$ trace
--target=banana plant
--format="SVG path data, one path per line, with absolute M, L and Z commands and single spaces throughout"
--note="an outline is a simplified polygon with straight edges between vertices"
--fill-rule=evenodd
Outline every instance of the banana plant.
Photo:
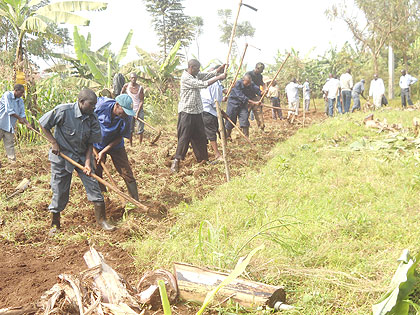
M 69 75 L 68 80 L 77 85 L 92 88 L 110 88 L 112 84 L 112 76 L 120 71 L 120 65 L 121 61 L 127 54 L 133 34 L 132 30 L 129 31 L 117 55 L 110 50 L 111 42 L 107 43 L 95 51 L 91 51 L 91 36 L 90 32 L 86 37 L 80 34 L 78 28 L 74 26 L 73 38 L 74 42 L 75 58 L 64 54 L 55 54 L 54 56 L 63 60 L 65 64 L 56 65 L 48 70 L 52 71 L 63 70 L 61 73 Z
M 137 52 L 140 57 L 140 64 L 146 77 L 145 78 L 146 80 L 150 80 L 161 92 L 165 92 L 169 86 L 175 79 L 176 72 L 176 68 L 180 63 L 180 59 L 178 55 L 179 50 L 181 45 L 181 41 L 177 41 L 177 42 L 172 48 L 165 59 L 161 63 L 149 53 L 137 46 L 136 47 Z

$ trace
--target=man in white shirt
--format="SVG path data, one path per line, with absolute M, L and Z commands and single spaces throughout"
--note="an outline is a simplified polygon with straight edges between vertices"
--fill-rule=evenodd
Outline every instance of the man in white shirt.
M 307 112 L 309 111 L 310 99 L 310 92 L 311 92 L 309 84 L 308 79 L 306 79 L 303 85 L 303 94 L 305 110 Z
M 331 74 L 330 73 L 330 78 L 326 84 L 324 85 L 323 90 L 325 92 L 327 100 L 328 100 L 328 116 L 332 117 L 334 113 L 334 107 L 337 97 L 340 97 L 340 81 L 337 79 Z
M 353 86 L 353 80 L 351 74 L 351 69 L 348 69 L 345 73 L 340 76 L 340 80 L 341 92 L 343 102 L 344 112 L 345 113 L 349 112 L 351 104 L 351 94 Z
M 298 115 L 299 103 L 299 93 L 298 89 L 304 88 L 303 87 L 303 85 L 299 85 L 297 82 L 296 78 L 293 78 L 290 83 L 286 86 L 285 90 L 287 95 L 288 101 L 288 106 L 289 110 L 288 112 L 287 119 L 288 119 L 293 115 L 297 116 Z
M 368 96 L 373 98 L 373 103 L 376 109 L 380 108 L 382 104 L 382 99 L 384 95 L 385 91 L 384 81 L 380 77 L 379 79 L 377 74 L 375 74 L 373 79 L 370 84 L 369 94 L 370 95 Z
M 402 75 L 400 78 L 399 85 L 401 89 L 401 100 L 403 108 L 405 108 L 407 103 L 412 107 L 413 103 L 410 97 L 410 86 L 415 83 L 417 82 L 417 78 L 413 77 L 406 72 L 406 70 L 401 70 Z

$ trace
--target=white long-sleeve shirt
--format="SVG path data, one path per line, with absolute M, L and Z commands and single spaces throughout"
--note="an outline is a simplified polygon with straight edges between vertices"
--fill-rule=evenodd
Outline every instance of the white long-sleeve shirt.
M 370 84 L 369 95 L 369 96 L 373 97 L 383 95 L 385 92 L 385 88 L 383 80 L 380 78 L 376 79 L 373 79 Z
M 285 89 L 287 96 L 289 102 L 294 102 L 299 101 L 299 93 L 298 89 L 304 88 L 302 87 L 304 86 L 293 82 L 290 82 L 286 87 Z
M 407 73 L 405 76 L 401 76 L 400 78 L 399 85 L 401 89 L 405 89 L 410 87 L 409 86 L 417 82 L 417 78 L 413 77 Z

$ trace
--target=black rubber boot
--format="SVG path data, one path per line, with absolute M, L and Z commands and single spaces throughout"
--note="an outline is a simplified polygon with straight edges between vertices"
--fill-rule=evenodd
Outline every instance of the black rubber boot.
M 179 170 L 179 160 L 177 159 L 175 159 L 172 161 L 171 170 L 173 173 L 177 173 Z
M 241 128 L 243 133 L 244 133 L 246 137 L 249 137 L 249 127 L 243 127 Z
M 232 129 L 226 129 L 226 139 L 231 139 L 231 137 Z
M 127 189 L 129 193 L 132 198 L 138 201 L 139 200 L 137 184 L 134 180 L 134 182 L 126 182 Z
M 52 213 L 52 217 L 51 228 L 48 234 L 50 235 L 48 236 L 53 236 L 60 232 L 60 213 Z
M 106 221 L 105 207 L 105 203 L 103 202 L 94 202 L 95 215 L 96 221 L 101 228 L 106 231 L 112 231 L 116 229 L 117 228 Z

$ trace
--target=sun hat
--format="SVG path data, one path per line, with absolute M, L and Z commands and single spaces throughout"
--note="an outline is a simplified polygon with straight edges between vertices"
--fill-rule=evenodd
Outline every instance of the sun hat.
M 130 116 L 135 116 L 135 113 L 132 107 L 132 102 L 133 102 L 130 96 L 126 94 L 121 94 L 115 98 L 116 102 L 121 106 L 126 114 Z

